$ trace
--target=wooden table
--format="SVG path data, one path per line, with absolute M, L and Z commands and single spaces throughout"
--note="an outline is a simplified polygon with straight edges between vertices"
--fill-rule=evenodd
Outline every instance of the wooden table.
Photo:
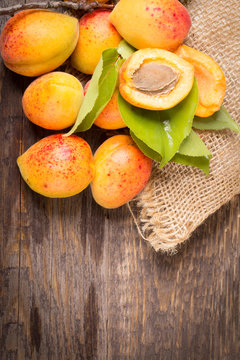
M 1 191 L 0 212 L 1 216 L 0 293 L 0 359 L 103 359 L 144 359 L 148 360 L 163 359 L 205 359 L 239 359 L 240 343 L 239 333 L 240 325 L 240 288 L 239 284 L 240 262 L 240 197 L 234 199 L 206 221 L 193 235 L 190 241 L 173 257 L 155 253 L 139 236 L 126 206 L 110 211 L 101 208 L 93 202 L 89 189 L 77 196 L 67 199 L 47 199 L 31 191 L 21 178 L 15 159 L 37 140 L 51 133 L 30 123 L 22 113 L 21 97 L 24 90 L 31 81 L 7 70 L 1 61 L 0 65 L 1 173 Z M 94 147 L 105 139 L 104 131 L 96 129 L 82 136 Z M 1 18 L 0 22 L 1 28 L 7 18 Z M 10 5 L 13 1 L 3 1 L 3 5 Z

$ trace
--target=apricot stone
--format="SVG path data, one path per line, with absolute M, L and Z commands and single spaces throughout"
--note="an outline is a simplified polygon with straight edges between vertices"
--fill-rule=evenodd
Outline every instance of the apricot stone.
M 177 0 L 138 0 L 136 5 L 136 0 L 120 0 L 110 15 L 110 20 L 122 37 L 129 43 L 137 49 L 146 48 L 158 48 L 173 51 L 181 44 L 187 35 L 191 25 L 190 17 L 186 8 Z
M 93 74 L 94 70 L 100 59 L 103 51 L 109 48 L 114 48 L 120 43 L 121 37 L 116 30 L 109 20 L 109 16 L 111 12 L 107 10 L 96 10 L 91 13 L 86 14 L 80 19 L 79 24 L 79 39 L 76 48 L 73 53 L 71 57 L 71 63 L 73 67 L 82 72 L 88 74 Z
M 181 45 L 176 51 L 176 54 L 184 59 L 190 63 L 194 66 L 194 71 L 198 86 L 199 96 L 199 102 L 195 114 L 200 117 L 206 117 L 210 116 L 215 112 L 219 110 L 222 104 L 225 94 L 226 86 L 226 82 L 224 74 L 219 65 L 209 56 L 200 51 L 185 45 Z
M 47 129 L 56 130 L 61 130 L 73 125 L 77 117 L 84 96 L 82 86 L 78 79 L 68 73 L 60 72 L 51 72 L 53 73 L 46 74 L 38 78 L 29 85 L 23 96 L 22 103 L 24 112 L 28 119 L 35 124 Z
M 62 64 L 72 53 L 77 43 L 78 37 L 78 22 L 76 18 L 63 14 L 52 11 L 34 9 L 22 11 L 10 18 L 3 29 L 0 39 L 0 49 L 1 55 L 6 66 L 11 70 L 19 74 L 27 76 L 37 76 L 53 70 Z
M 142 108 L 153 110 L 162 110 L 172 108 L 186 97 L 192 88 L 194 79 L 194 69 L 192 65 L 175 54 L 166 50 L 158 49 L 141 49 L 132 54 L 124 63 L 120 69 L 119 78 L 119 90 L 124 99 L 133 105 Z
M 152 160 L 145 156 L 138 148 L 130 136 L 124 135 L 116 135 L 106 140 L 97 150 L 94 156 L 95 174 L 91 184 L 91 188 L 93 196 L 96 202 L 103 207 L 108 208 L 117 208 L 131 200 L 134 197 L 144 188 L 150 176 L 152 167 Z
M 126 127 L 126 125 L 123 120 L 119 110 L 118 103 L 118 90 L 117 88 L 114 92 L 112 97 L 101 113 L 99 115 L 95 121 L 94 124 L 99 127 L 104 129 L 113 130 L 122 128 Z M 86 93 L 89 85 L 90 81 L 85 85 L 84 89 L 84 93 Z
M 62 198 L 72 196 L 80 192 L 88 186 L 93 177 L 94 171 L 92 153 L 90 148 L 86 141 L 81 138 L 74 135 L 67 137 L 63 137 L 61 133 L 44 138 L 29 148 L 25 153 L 18 157 L 17 161 L 22 177 L 30 187 L 34 191 L 47 197 L 56 198 Z

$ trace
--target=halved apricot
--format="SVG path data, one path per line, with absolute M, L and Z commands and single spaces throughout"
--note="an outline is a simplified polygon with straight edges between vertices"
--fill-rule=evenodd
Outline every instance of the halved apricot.
M 195 76 L 197 80 L 199 93 L 199 103 L 195 115 L 202 117 L 207 117 L 211 115 L 215 112 L 219 110 L 222 104 L 225 93 L 226 87 L 226 82 L 225 77 L 219 65 L 209 56 L 205 54 L 200 51 L 185 45 L 181 45 L 176 51 L 176 54 L 190 63 L 194 66 L 194 70 Z
M 186 97 L 192 88 L 194 79 L 194 69 L 192 65 L 175 54 L 165 50 L 159 49 L 152 49 L 142 49 L 135 52 L 125 61 L 120 70 L 120 81 L 119 90 L 124 99 L 133 105 L 142 108 L 153 110 L 162 110 L 172 108 Z

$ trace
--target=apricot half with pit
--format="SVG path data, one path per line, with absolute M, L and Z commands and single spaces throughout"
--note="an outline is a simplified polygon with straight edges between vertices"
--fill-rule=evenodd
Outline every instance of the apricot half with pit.
M 62 134 L 47 136 L 30 147 L 25 153 L 18 157 L 17 162 L 22 176 L 31 189 L 47 197 L 56 198 L 65 198 L 79 193 L 88 186 L 93 177 L 94 171 L 92 153 L 90 147 L 86 141 L 78 136 L 72 135 L 68 137 L 63 137 Z
M 176 105 L 186 97 L 192 88 L 194 79 L 194 69 L 193 65 L 184 60 L 175 54 L 165 50 L 159 49 L 141 49 L 132 54 L 124 63 L 121 67 L 119 77 L 120 81 L 119 88 L 120 92 L 124 99 L 133 105 L 142 108 L 153 110 L 161 110 L 168 109 Z
M 176 54 L 184 59 L 190 63 L 194 66 L 194 71 L 198 86 L 199 94 L 199 102 L 195 114 L 200 117 L 206 117 L 210 116 L 215 112 L 219 110 L 222 104 L 224 98 L 226 87 L 226 82 L 224 74 L 219 65 L 209 56 L 200 51 L 185 45 L 182 45 L 177 49 Z
M 152 164 L 152 160 L 143 154 L 136 145 L 130 136 L 126 135 L 116 135 L 106 140 L 97 150 L 94 156 L 95 174 L 91 184 L 92 195 L 98 204 L 106 208 L 117 208 L 128 202 L 142 190 L 146 184 L 151 174 Z

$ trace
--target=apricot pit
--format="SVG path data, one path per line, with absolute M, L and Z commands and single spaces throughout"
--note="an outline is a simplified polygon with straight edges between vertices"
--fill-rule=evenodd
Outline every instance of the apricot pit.
M 124 99 L 133 105 L 143 108 L 153 110 L 161 110 L 168 109 L 176 105 L 187 96 L 193 86 L 194 74 L 194 69 L 192 65 L 169 51 L 158 49 L 141 49 L 132 54 L 124 63 L 120 70 L 120 81 L 119 90 Z
M 171 68 L 165 65 L 160 64 L 155 62 L 150 62 L 142 65 L 133 75 L 133 82 L 136 88 L 146 93 L 162 94 L 168 94 L 172 90 L 173 90 L 178 80 L 178 74 Z

